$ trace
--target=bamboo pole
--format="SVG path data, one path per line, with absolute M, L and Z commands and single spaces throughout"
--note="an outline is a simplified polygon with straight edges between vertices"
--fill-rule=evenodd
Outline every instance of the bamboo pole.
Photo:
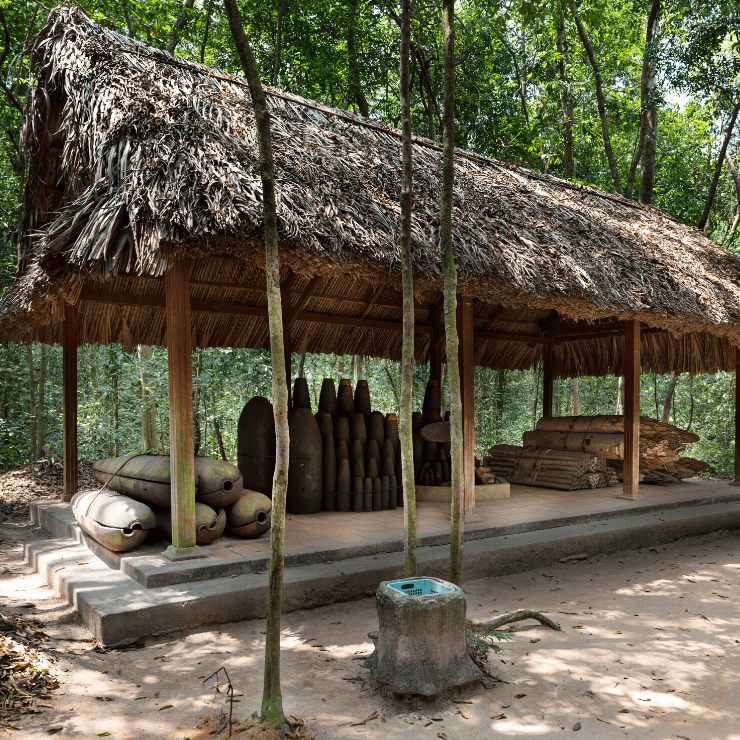
M 63 350 L 63 421 L 64 425 L 63 456 L 64 481 L 62 501 L 69 502 L 78 489 L 78 473 L 77 469 L 78 457 L 77 423 L 78 403 L 77 395 L 78 391 L 77 364 L 78 329 L 78 311 L 76 306 L 66 304 L 64 313 L 62 346 Z
M 163 555 L 174 562 L 203 556 L 196 544 L 195 515 L 195 481 L 193 435 L 192 374 L 191 347 L 191 327 L 189 285 L 190 259 L 178 259 L 167 270 L 165 276 L 168 366 L 170 441 L 170 462 L 172 529 L 172 542 Z
M 548 341 L 544 348 L 543 359 L 543 408 L 542 417 L 549 418 L 553 416 L 554 373 L 553 358 L 553 345 L 552 341 Z
M 625 349 L 624 358 L 625 397 L 623 491 L 618 497 L 633 500 L 638 497 L 639 479 L 640 405 L 640 362 L 641 334 L 639 321 L 630 320 L 625 322 Z

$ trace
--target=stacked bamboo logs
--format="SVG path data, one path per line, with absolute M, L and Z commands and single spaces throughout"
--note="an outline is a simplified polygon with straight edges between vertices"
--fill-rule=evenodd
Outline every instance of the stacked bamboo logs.
M 570 491 L 599 488 L 618 484 L 616 471 L 607 465 L 603 456 L 595 453 L 506 445 L 496 445 L 490 448 L 488 456 L 483 459 L 483 465 L 493 470 L 495 474 L 513 483 Z
M 536 431 L 523 433 L 523 445 L 528 448 L 600 453 L 616 469 L 620 479 L 624 457 L 624 416 L 588 416 L 550 417 L 539 419 Z M 708 464 L 681 456 L 688 444 L 699 441 L 697 435 L 670 424 L 646 417 L 641 417 L 639 447 L 640 480 L 646 482 L 673 483 L 707 469 Z
M 322 439 L 323 459 L 323 486 L 322 509 L 326 511 L 361 512 L 395 509 L 402 504 L 400 446 L 397 415 L 390 413 L 384 416 L 381 412 L 372 410 L 367 380 L 358 380 L 354 393 L 349 379 L 340 380 L 338 393 L 332 378 L 325 378 L 322 384 L 316 418 Z M 299 394 L 309 406 L 307 387 Z M 296 387 L 306 381 L 297 378 Z

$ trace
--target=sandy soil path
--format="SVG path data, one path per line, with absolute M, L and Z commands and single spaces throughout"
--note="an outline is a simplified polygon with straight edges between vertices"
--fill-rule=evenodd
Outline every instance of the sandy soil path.
M 371 691 L 361 659 L 373 649 L 366 633 L 378 627 L 373 598 L 283 616 L 283 694 L 286 713 L 304 717 L 320 739 L 371 738 L 557 738 L 577 732 L 579 738 L 653 738 L 657 740 L 740 740 L 740 534 L 724 532 L 685 540 L 662 547 L 557 565 L 540 571 L 467 583 L 468 613 L 477 617 L 528 607 L 546 612 L 563 626 L 562 634 L 522 622 L 499 653 L 489 655 L 488 668 L 503 681 L 488 691 L 480 688 L 470 694 L 471 705 L 442 701 L 434 705 L 394 706 Z M 192 630 L 149 639 L 141 649 L 97 653 L 77 615 L 23 562 L 22 544 L 46 534 L 19 520 L 0 528 L 0 612 L 38 619 L 51 636 L 41 647 L 59 673 L 60 686 L 41 713 L 9 721 L 20 730 L 6 729 L 7 735 L 32 740 L 48 737 L 47 730 L 59 727 L 58 738 L 137 738 L 179 740 L 197 735 L 193 728 L 207 718 L 206 728 L 217 728 L 224 701 L 203 678 L 224 665 L 238 692 L 235 715 L 244 720 L 260 705 L 265 622 L 255 621 Z M 377 712 L 378 718 L 352 727 Z

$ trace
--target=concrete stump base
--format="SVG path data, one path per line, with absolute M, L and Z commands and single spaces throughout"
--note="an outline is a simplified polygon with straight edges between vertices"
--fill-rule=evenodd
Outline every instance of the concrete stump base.
M 463 591 L 454 584 L 435 578 L 416 578 L 381 582 L 376 594 L 379 623 L 378 638 L 375 650 L 365 663 L 377 681 L 397 696 L 413 695 L 432 698 L 481 681 L 482 674 L 467 652 L 465 635 L 466 617 L 466 600 Z

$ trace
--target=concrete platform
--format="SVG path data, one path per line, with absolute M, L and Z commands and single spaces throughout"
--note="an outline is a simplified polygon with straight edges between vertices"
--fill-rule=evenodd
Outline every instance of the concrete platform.
M 416 486 L 416 502 L 451 503 L 452 494 L 452 488 L 450 483 L 438 486 Z M 507 482 L 492 484 L 480 484 L 475 486 L 475 499 L 477 504 L 485 502 L 507 498 L 510 498 L 510 484 Z
M 32 519 L 55 537 L 26 547 L 26 557 L 55 589 L 73 603 L 98 642 L 111 645 L 154 634 L 205 624 L 266 616 L 269 538 L 248 541 L 225 537 L 207 548 L 207 558 L 174 564 L 162 557 L 163 542 L 145 545 L 129 553 L 111 553 L 79 530 L 67 503 L 45 502 L 32 504 Z M 617 488 L 569 493 L 512 485 L 511 498 L 478 504 L 479 521 L 466 528 L 464 578 L 469 579 L 528 570 L 576 553 L 598 553 L 665 542 L 683 536 L 726 528 L 740 528 L 740 490 L 724 484 L 693 480 L 671 487 L 642 486 L 643 499 L 633 502 L 616 499 Z M 286 529 L 285 612 L 372 594 L 379 581 L 403 575 L 402 510 L 359 514 L 328 513 L 288 519 Z M 422 574 L 446 578 L 448 563 L 449 505 L 420 502 L 418 512 L 419 564 Z

